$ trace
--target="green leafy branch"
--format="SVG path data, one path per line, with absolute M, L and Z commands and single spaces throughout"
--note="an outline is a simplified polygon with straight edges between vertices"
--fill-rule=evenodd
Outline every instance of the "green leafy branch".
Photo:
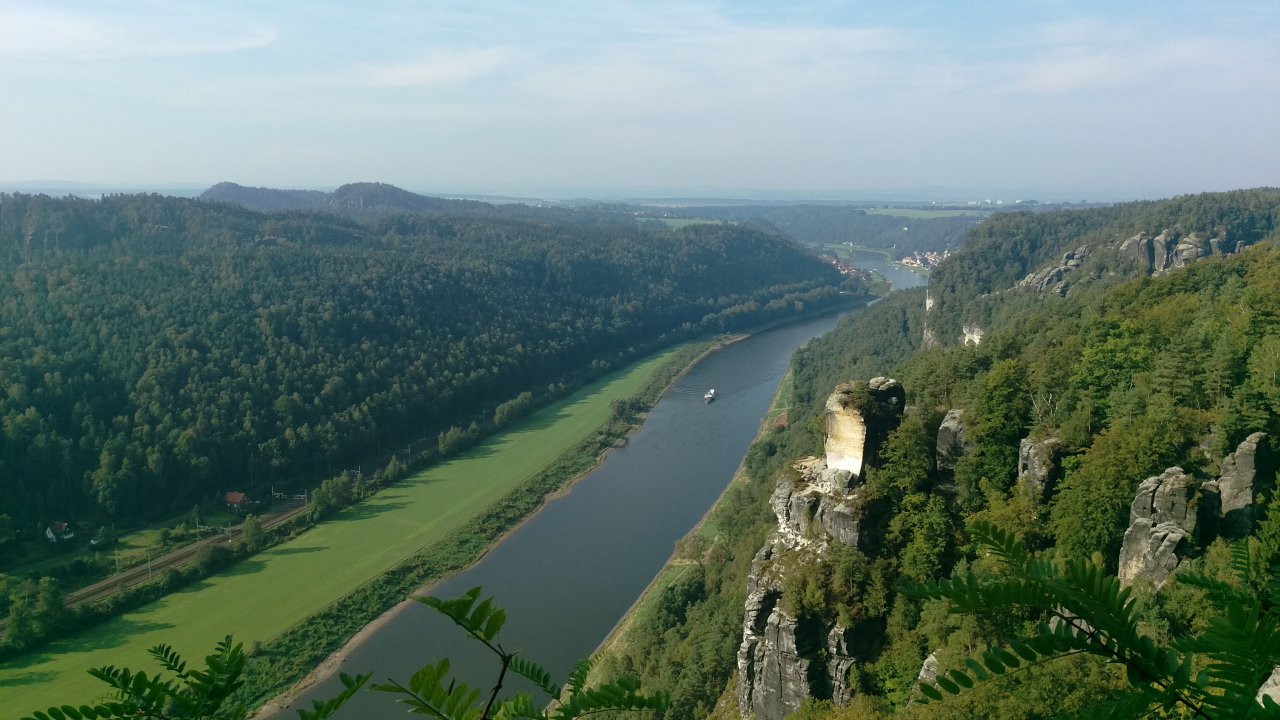
M 578 664 L 562 690 L 541 665 L 503 648 L 498 638 L 507 614 L 489 598 L 481 600 L 478 586 L 452 601 L 431 597 L 412 598 L 445 615 L 500 658 L 502 670 L 488 694 L 451 678 L 448 658 L 427 664 L 414 673 L 405 684 L 394 680 L 368 686 L 373 690 L 398 694 L 411 713 L 446 720 L 570 720 L 605 711 L 664 710 L 669 702 L 665 693 L 643 694 L 635 677 L 624 677 L 589 687 L 585 683 L 592 664 L 586 660 Z M 110 666 L 94 669 L 89 673 L 113 688 L 114 699 L 94 705 L 63 705 L 34 712 L 23 720 L 104 720 L 122 718 L 137 720 L 176 720 L 181 717 L 208 720 L 244 720 L 248 708 L 228 700 L 243 683 L 247 660 L 242 647 L 227 636 L 206 659 L 203 670 L 192 670 L 176 651 L 164 644 L 148 651 L 172 677 Z M 354 677 L 341 673 L 342 693 L 330 699 L 313 701 L 312 709 L 298 709 L 300 720 L 327 720 L 370 681 L 370 673 Z M 500 697 L 509 671 L 524 677 L 549 697 L 540 709 L 530 694 L 522 693 L 505 698 Z
M 584 685 L 591 664 L 585 661 L 578 664 L 562 691 L 541 665 L 502 647 L 497 637 L 506 620 L 506 614 L 489 599 L 480 600 L 481 588 L 475 587 L 458 599 L 446 600 L 432 597 L 412 598 L 445 615 L 499 658 L 501 666 L 497 680 L 481 705 L 482 691 L 449 678 L 449 663 L 447 659 L 426 666 L 413 675 L 407 686 L 398 682 L 373 685 L 371 689 L 403 695 L 399 701 L 409 706 L 411 713 L 447 720 L 506 720 L 510 718 L 536 718 L 546 720 L 568 720 L 599 712 L 621 710 L 663 710 L 668 704 L 664 694 L 644 695 L 634 678 L 626 677 L 592 687 Z M 550 710 L 539 710 L 528 693 L 521 693 L 505 699 L 499 697 L 509 670 L 527 679 L 552 700 Z
M 188 670 L 186 662 L 168 645 L 156 645 L 147 652 L 175 677 L 169 678 L 109 666 L 91 669 L 89 673 L 114 689 L 115 698 L 109 702 L 79 706 L 63 705 L 35 712 L 23 720 L 93 720 L 115 718 L 130 718 L 152 720 L 168 720 L 172 718 L 207 718 L 211 720 L 243 720 L 247 709 L 242 705 L 223 708 L 228 699 L 243 683 L 246 658 L 242 645 L 233 643 L 228 635 L 216 645 L 214 653 L 206 656 L 204 670 Z
M 1055 562 L 1031 556 L 1016 536 L 984 521 L 971 528 L 974 542 L 1002 566 L 1000 575 L 977 575 L 971 571 L 946 580 L 904 584 L 903 592 L 918 599 L 946 599 L 957 613 L 1030 610 L 1045 617 L 1031 637 L 1011 639 L 963 662 L 963 667 L 940 674 L 935 682 L 918 685 L 925 702 L 963 693 L 980 683 L 1033 665 L 1077 654 L 1091 654 L 1125 669 L 1128 690 L 1103 699 L 1081 716 L 1093 718 L 1137 718 L 1161 709 L 1179 708 L 1190 716 L 1218 720 L 1233 718 L 1280 718 L 1280 707 L 1267 696 L 1258 702 L 1258 692 L 1280 660 L 1280 620 L 1275 613 L 1280 584 L 1273 581 L 1265 598 L 1257 597 L 1230 584 L 1198 575 L 1179 575 L 1181 582 L 1204 589 L 1223 613 L 1209 619 L 1205 630 L 1164 647 L 1139 631 L 1139 616 L 1130 589 L 1091 563 L 1080 561 Z M 1247 542 L 1233 546 L 1233 568 L 1243 588 L 1259 571 L 1250 560 Z

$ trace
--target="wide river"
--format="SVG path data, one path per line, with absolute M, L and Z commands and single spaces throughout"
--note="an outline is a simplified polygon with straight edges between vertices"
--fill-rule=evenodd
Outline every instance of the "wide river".
M 560 683 L 578 660 L 591 654 L 669 558 L 676 541 L 692 528 L 725 488 L 753 439 L 795 349 L 836 326 L 837 316 L 827 315 L 759 333 L 707 356 L 671 387 L 625 446 L 614 450 L 600 466 L 510 534 L 473 567 L 433 587 L 431 595 L 454 598 L 477 584 L 507 612 L 508 622 L 500 638 L 503 645 L 543 664 Z M 406 604 L 349 654 L 340 669 L 351 674 L 373 671 L 375 683 L 391 678 L 406 682 L 413 671 L 429 661 L 448 656 L 458 677 L 488 691 L 498 672 L 493 656 L 442 617 L 421 605 Z M 349 701 L 338 718 L 401 718 L 407 710 L 386 693 L 364 691 Z M 880 263 L 878 256 L 863 254 L 856 264 L 887 276 L 896 289 L 924 284 L 924 277 Z M 336 695 L 341 688 L 336 676 L 316 685 L 290 706 Z M 702 398 L 707 389 L 715 388 L 718 399 L 708 405 Z

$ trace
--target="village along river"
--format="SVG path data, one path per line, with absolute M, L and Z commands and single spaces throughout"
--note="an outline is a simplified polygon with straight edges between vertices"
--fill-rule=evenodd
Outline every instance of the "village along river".
M 836 326 L 837 316 L 827 315 L 764 331 L 707 356 L 671 387 L 625 446 L 611 451 L 599 467 L 507 536 L 475 566 L 435 586 L 430 594 L 444 598 L 457 597 L 477 584 L 507 612 L 507 623 L 500 637 L 502 645 L 544 665 L 557 683 L 564 681 L 575 662 L 591 654 L 668 559 L 677 540 L 693 527 L 725 488 L 750 445 L 795 349 Z M 454 675 L 487 693 L 498 675 L 495 657 L 442 616 L 417 603 L 404 605 L 359 645 L 351 649 L 338 670 L 352 674 L 374 672 L 374 683 L 393 678 L 405 684 L 418 667 L 448 656 Z M 365 690 L 355 696 L 337 716 L 343 718 L 400 718 L 407 708 L 395 702 L 396 695 Z M 896 289 L 922 285 L 924 277 L 887 265 L 878 256 L 863 254 L 856 263 L 885 275 Z M 278 717 L 293 717 L 293 708 L 336 695 L 342 688 L 335 675 L 308 690 Z M 710 387 L 716 390 L 716 401 L 707 404 L 702 397 Z M 529 687 L 513 683 L 510 672 L 504 690 Z

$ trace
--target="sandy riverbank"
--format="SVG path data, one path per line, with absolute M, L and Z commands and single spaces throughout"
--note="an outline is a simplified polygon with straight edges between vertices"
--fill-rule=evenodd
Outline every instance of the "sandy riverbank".
M 338 650 L 334 652 L 290 689 L 272 699 L 260 707 L 250 716 L 250 720 L 263 720 L 274 717 L 283 712 L 293 710 L 293 704 L 307 690 L 340 672 L 351 652 L 356 649 L 400 612 L 411 605 L 414 601 L 406 599 L 365 626 L 353 636 Z

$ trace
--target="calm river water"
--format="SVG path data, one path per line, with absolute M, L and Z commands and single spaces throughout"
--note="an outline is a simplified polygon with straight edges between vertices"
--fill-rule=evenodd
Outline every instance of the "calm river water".
M 825 316 L 760 333 L 708 356 L 675 383 L 624 447 L 612 451 L 603 464 L 498 544 L 474 567 L 434 587 L 432 595 L 452 598 L 479 584 L 506 611 L 509 619 L 501 637 L 503 645 L 545 665 L 557 682 L 562 682 L 576 661 L 590 655 L 670 556 L 675 543 L 698 521 L 726 486 L 749 446 L 796 348 L 835 327 L 837 316 Z M 456 675 L 487 691 L 496 677 L 497 665 L 490 654 L 442 617 L 422 606 L 409 604 L 347 656 L 341 670 L 352 674 L 373 671 L 375 683 L 391 678 L 406 682 L 413 671 L 427 662 L 449 656 Z M 338 715 L 342 718 L 400 718 L 406 713 L 390 694 L 362 691 Z M 925 279 L 866 256 L 857 258 L 858 265 L 883 273 L 898 289 L 922 284 Z M 292 707 L 337 694 L 341 685 L 332 677 L 297 699 Z M 702 398 L 708 388 L 716 388 L 717 400 L 707 405 Z

